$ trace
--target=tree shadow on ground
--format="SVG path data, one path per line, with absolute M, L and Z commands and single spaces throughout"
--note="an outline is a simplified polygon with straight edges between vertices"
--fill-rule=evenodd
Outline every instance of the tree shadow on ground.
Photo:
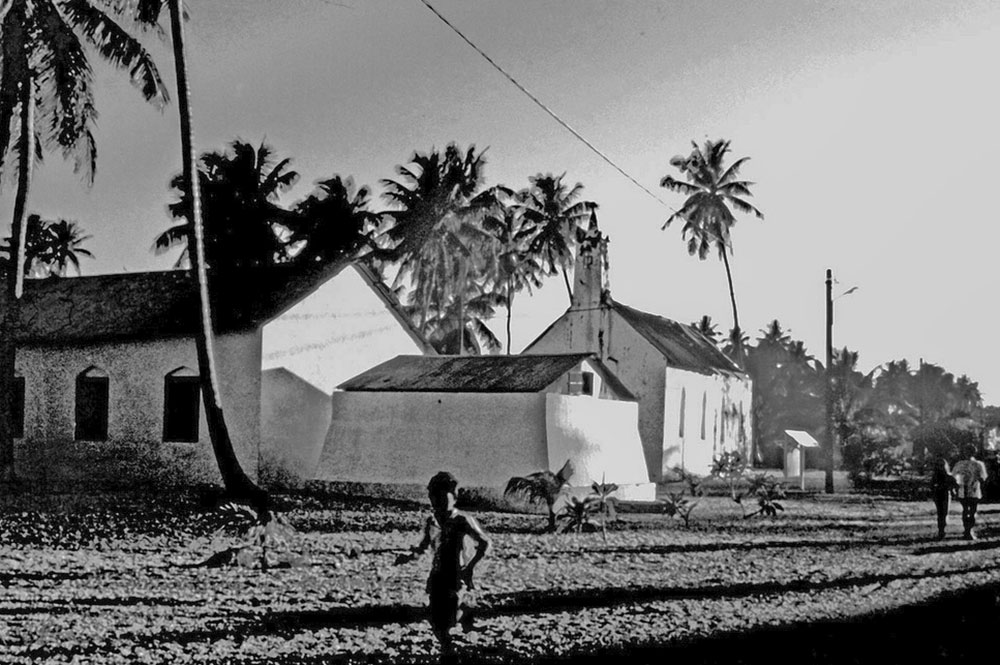
M 861 539 L 857 538 L 845 539 L 822 539 L 808 540 L 800 539 L 755 541 L 757 540 L 736 541 L 725 543 L 700 543 L 619 547 L 604 547 L 600 546 L 583 549 L 568 549 L 553 551 L 550 555 L 567 556 L 610 554 L 632 555 L 637 554 L 658 554 L 662 555 L 682 553 L 713 552 L 731 550 L 822 548 L 851 549 L 893 546 L 905 546 L 928 542 L 928 537 L 888 537 Z
M 11 572 L 0 572 L 0 585 L 7 586 L 13 583 L 27 581 L 31 582 L 46 581 L 58 582 L 79 580 L 91 577 L 95 574 L 91 572 L 63 571 L 46 571 L 42 572 L 32 571 L 13 571 Z
M 559 654 L 527 654 L 506 643 L 487 645 L 460 644 L 456 658 L 449 662 L 515 665 L 530 663 L 552 664 L 567 662 L 600 665 L 620 661 L 635 665 L 681 662 L 687 665 L 705 665 L 719 663 L 742 665 L 772 665 L 783 660 L 815 664 L 850 663 L 868 665 L 910 664 L 921 662 L 981 662 L 983 655 L 994 650 L 992 636 L 1000 616 L 1000 585 L 946 594 L 927 602 L 843 620 L 801 621 L 785 625 L 761 627 L 746 631 L 722 632 L 681 641 L 661 642 L 638 639 L 603 647 L 588 646 L 585 652 L 572 650 Z M 295 663 L 299 665 L 316 665 L 333 662 L 391 663 L 402 662 L 400 655 L 344 654 L 342 661 L 339 657 L 298 655 L 286 659 L 252 658 L 241 661 L 242 665 L 262 665 L 266 663 Z M 404 661 L 417 664 L 444 662 L 437 655 L 407 654 Z
M 491 618 L 545 614 L 671 600 L 720 599 L 852 588 L 864 589 L 901 580 L 951 576 L 994 571 L 994 566 L 982 566 L 930 572 L 862 575 L 828 580 L 805 579 L 791 582 L 760 582 L 729 584 L 716 584 L 690 588 L 645 586 L 603 587 L 561 590 L 530 590 L 483 595 L 475 612 L 480 620 L 487 621 Z M 293 636 L 298 633 L 334 629 L 363 629 L 367 627 L 420 622 L 426 620 L 426 608 L 415 605 L 369 605 L 351 607 L 341 606 L 320 610 L 253 613 L 245 611 L 208 621 L 197 629 L 165 631 L 149 635 L 137 635 L 132 646 L 155 650 L 166 643 L 182 645 L 198 642 L 212 642 L 236 635 L 244 638 L 259 635 Z M 105 651 L 101 645 L 81 645 L 69 653 L 62 646 L 32 650 L 24 655 L 40 660 L 66 656 L 98 657 Z M 505 651 L 496 651 L 497 663 L 527 662 L 524 656 Z M 672 653 L 684 645 L 633 646 L 637 650 L 652 649 L 651 654 Z M 607 653 L 630 654 L 630 662 L 648 662 L 632 660 L 632 647 L 617 647 Z M 489 654 L 480 649 L 476 659 L 464 662 L 481 662 Z M 330 662 L 329 658 L 313 661 L 296 658 L 285 662 Z M 813 630 L 807 622 L 798 627 L 806 632 Z M 744 639 L 739 634 L 721 639 Z

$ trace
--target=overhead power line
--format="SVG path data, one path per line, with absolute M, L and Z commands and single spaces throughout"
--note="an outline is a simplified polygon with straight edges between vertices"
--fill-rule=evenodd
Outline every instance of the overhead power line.
M 644 192 L 666 208 L 674 210 L 655 194 L 639 182 L 566 122 L 515 79 L 499 65 L 487 54 L 475 44 L 426 0 L 419 0 L 435 15 L 473 49 L 508 80 L 551 117 L 598 156 Z

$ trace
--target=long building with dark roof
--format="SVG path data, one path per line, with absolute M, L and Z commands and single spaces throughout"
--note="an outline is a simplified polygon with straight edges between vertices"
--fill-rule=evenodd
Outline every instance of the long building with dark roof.
M 163 271 L 27 281 L 17 332 L 18 347 L 15 404 L 15 463 L 18 476 L 52 486 L 113 485 L 217 481 L 218 476 L 202 410 L 194 336 L 200 324 L 195 284 L 187 271 Z M 222 402 L 241 464 L 252 475 L 295 482 L 312 479 L 330 420 L 330 394 L 339 383 L 365 369 L 400 354 L 434 353 L 429 345 L 410 324 L 388 289 L 365 267 L 344 263 L 306 268 L 283 266 L 210 275 Z

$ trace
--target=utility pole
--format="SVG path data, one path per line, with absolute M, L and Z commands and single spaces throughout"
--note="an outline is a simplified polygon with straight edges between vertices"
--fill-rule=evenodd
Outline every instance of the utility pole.
M 834 428 L 834 396 L 832 367 L 833 351 L 833 325 L 832 270 L 826 269 L 826 348 L 825 381 L 826 427 L 826 458 L 825 491 L 828 495 L 834 493 L 835 445 L 836 435 Z

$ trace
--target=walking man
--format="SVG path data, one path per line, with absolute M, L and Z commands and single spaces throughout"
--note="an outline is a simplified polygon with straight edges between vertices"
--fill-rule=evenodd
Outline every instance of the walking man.
M 975 528 L 978 505 L 982 497 L 982 483 L 987 479 L 987 471 L 984 463 L 976 459 L 976 446 L 968 445 L 964 450 L 964 458 L 955 464 L 952 473 L 956 480 L 958 499 L 962 506 L 962 516 L 964 531 L 964 539 L 969 540 L 976 540 Z

